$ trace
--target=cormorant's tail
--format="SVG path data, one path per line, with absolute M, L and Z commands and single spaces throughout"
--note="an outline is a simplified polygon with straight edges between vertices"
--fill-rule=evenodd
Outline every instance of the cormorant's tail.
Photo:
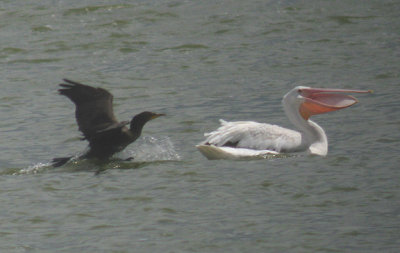
M 68 157 L 62 157 L 54 158 L 51 163 L 52 166 L 55 167 L 59 167 L 63 165 L 69 161 L 72 157 L 72 156 Z

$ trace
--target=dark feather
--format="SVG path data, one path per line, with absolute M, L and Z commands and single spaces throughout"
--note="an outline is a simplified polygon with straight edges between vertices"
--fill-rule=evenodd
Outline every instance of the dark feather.
M 65 83 L 59 85 L 64 88 L 59 89 L 59 93 L 69 98 L 76 106 L 75 116 L 80 130 L 86 139 L 90 141 L 91 137 L 98 132 L 116 125 L 120 124 L 116 119 L 113 112 L 113 105 L 112 107 L 113 97 L 107 90 L 100 88 L 96 88 L 66 79 L 64 79 Z

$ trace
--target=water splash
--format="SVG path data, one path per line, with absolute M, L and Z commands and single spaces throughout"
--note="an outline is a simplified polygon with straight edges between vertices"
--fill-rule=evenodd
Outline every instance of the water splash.
M 51 166 L 51 164 L 50 162 L 46 163 L 43 163 L 39 162 L 39 163 L 32 165 L 26 168 L 19 169 L 19 170 L 12 173 L 12 175 L 21 175 L 32 174 L 36 174 L 45 170 Z
M 178 153 L 173 143 L 169 137 L 164 137 L 159 139 L 154 137 L 149 136 L 145 136 L 139 140 L 133 145 L 129 148 L 120 153 L 118 156 L 125 158 L 129 157 L 133 157 L 135 162 L 142 162 L 165 161 L 177 161 L 181 160 L 181 156 Z

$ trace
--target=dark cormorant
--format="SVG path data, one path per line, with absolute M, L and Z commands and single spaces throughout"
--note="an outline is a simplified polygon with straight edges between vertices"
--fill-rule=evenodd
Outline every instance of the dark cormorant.
M 127 146 L 136 140 L 141 134 L 142 128 L 148 121 L 164 115 L 146 111 L 135 115 L 130 122 L 130 128 L 127 127 L 129 121 L 118 122 L 114 115 L 112 106 L 113 98 L 112 94 L 106 90 L 101 88 L 96 88 L 66 79 L 62 79 L 66 82 L 59 85 L 63 88 L 58 90 L 60 95 L 66 96 L 75 104 L 76 108 L 75 115 L 79 129 L 85 137 L 81 140 L 88 140 L 90 150 L 79 158 L 95 158 L 103 160 L 109 158 L 114 154 L 121 151 Z M 54 158 L 52 164 L 56 168 L 68 162 L 71 157 L 63 157 L 61 158 Z

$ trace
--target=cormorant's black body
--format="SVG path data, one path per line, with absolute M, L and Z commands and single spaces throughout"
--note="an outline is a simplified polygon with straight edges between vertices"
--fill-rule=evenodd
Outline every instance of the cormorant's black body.
M 143 112 L 133 117 L 130 123 L 130 128 L 127 127 L 129 121 L 118 122 L 114 116 L 112 104 L 113 98 L 112 94 L 106 90 L 101 88 L 96 88 L 78 83 L 70 80 L 64 79 L 65 83 L 60 84 L 59 94 L 66 96 L 75 104 L 76 108 L 75 114 L 79 129 L 84 135 L 83 139 L 89 141 L 89 151 L 80 157 L 83 158 L 89 158 L 106 159 L 110 157 L 114 154 L 121 151 L 127 146 L 136 140 L 140 135 L 145 123 L 164 114 L 158 114 L 151 112 Z M 57 158 L 53 159 L 53 166 L 57 167 L 62 165 L 68 161 L 71 157 Z

